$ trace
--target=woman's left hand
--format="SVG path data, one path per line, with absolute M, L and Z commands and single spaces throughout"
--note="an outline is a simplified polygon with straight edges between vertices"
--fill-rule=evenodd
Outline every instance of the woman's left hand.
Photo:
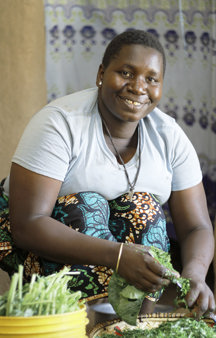
M 185 297 L 188 305 L 192 310 L 195 314 L 199 319 L 202 315 L 209 313 L 207 312 L 213 312 L 215 309 L 215 302 L 214 295 L 210 288 L 203 279 L 199 276 L 194 276 L 182 275 L 182 277 L 190 278 L 191 289 Z
M 208 212 L 204 188 L 202 182 L 192 187 L 181 191 L 173 191 L 169 200 L 169 206 L 173 223 L 175 227 L 177 237 L 180 244 L 181 251 L 182 271 L 182 277 L 189 278 L 191 282 L 191 289 L 186 297 L 189 308 L 193 308 L 199 319 L 202 315 L 215 310 L 215 302 L 213 293 L 205 282 L 206 276 L 214 255 L 214 237 L 212 224 Z

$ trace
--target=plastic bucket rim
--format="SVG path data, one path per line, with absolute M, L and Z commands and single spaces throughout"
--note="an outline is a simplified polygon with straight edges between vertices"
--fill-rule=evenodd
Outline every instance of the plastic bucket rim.
M 74 314 L 79 314 L 79 312 L 86 312 L 86 306 L 84 306 L 78 310 L 70 312 L 63 313 L 59 314 L 47 315 L 40 315 L 26 316 L 0 316 L 0 321 L 5 319 L 10 320 L 15 320 L 13 319 L 19 320 L 23 320 L 23 319 L 27 320 L 38 319 L 51 318 L 49 317 L 55 318 L 59 317 L 68 316 L 68 317 Z

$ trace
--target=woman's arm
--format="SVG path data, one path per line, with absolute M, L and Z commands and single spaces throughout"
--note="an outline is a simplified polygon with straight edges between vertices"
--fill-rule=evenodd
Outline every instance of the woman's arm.
M 12 164 L 10 176 L 10 195 L 9 202 L 11 226 L 12 233 L 15 243 L 18 247 L 35 253 L 50 260 L 66 264 L 86 264 L 103 265 L 115 269 L 119 251 L 120 243 L 96 238 L 80 233 L 74 230 L 60 222 L 50 217 L 54 208 L 61 185 L 60 181 L 43 176 L 30 171 L 16 164 Z M 160 289 L 162 285 L 166 285 L 170 282 L 162 277 L 165 272 L 162 266 L 154 262 L 153 258 L 147 254 L 142 254 L 136 247 L 136 245 L 124 245 L 118 272 L 130 283 L 143 290 L 151 292 Z
M 191 278 L 191 290 L 187 297 L 188 305 L 190 306 L 198 306 L 198 310 L 199 316 L 209 310 L 213 310 L 215 306 L 215 303 L 213 294 L 205 282 L 207 272 L 212 261 L 214 252 L 214 243 L 213 228 L 209 217 L 205 194 L 202 183 L 201 183 L 191 188 L 180 191 L 173 191 L 169 200 L 169 205 L 172 218 L 176 231 L 177 236 L 180 243 L 181 248 L 182 266 L 183 264 L 182 276 L 189 278 Z
M 111 262 L 115 262 L 118 252 L 118 245 L 111 241 L 108 246 L 106 241 L 93 238 L 89 241 L 89 237 L 76 231 L 71 229 L 62 223 L 50 217 L 57 199 L 62 182 L 42 175 L 39 175 L 16 164 L 12 164 L 10 176 L 10 194 L 9 203 L 11 227 L 13 238 L 17 246 L 23 249 L 31 251 L 39 255 L 51 260 L 66 264 L 72 264 L 77 263 L 110 265 L 114 268 Z M 103 251 L 103 256 L 100 255 Z

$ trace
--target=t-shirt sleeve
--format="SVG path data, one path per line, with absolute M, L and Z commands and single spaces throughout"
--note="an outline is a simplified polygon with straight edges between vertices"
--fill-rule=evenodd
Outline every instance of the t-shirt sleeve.
M 194 147 L 189 139 L 179 125 L 175 124 L 175 130 L 173 140 L 172 157 L 172 161 L 171 161 L 173 173 L 172 184 L 172 191 L 183 190 L 194 186 L 202 181 L 202 174 L 200 165 L 198 157 Z
M 64 112 L 54 107 L 46 107 L 34 115 L 28 124 L 21 138 L 12 160 L 12 162 L 16 163 L 32 171 L 58 180 L 63 181 L 67 172 L 72 154 L 72 139 L 70 129 Z

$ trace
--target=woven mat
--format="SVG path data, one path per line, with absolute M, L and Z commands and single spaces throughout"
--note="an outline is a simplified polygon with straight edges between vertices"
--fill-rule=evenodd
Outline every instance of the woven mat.
M 187 316 L 187 315 L 183 310 L 183 312 L 161 313 L 156 313 L 143 315 L 138 317 L 137 324 L 136 328 L 137 327 L 143 329 L 150 329 L 158 327 L 159 325 L 165 321 L 174 321 L 180 318 Z M 114 320 L 101 323 L 99 324 L 94 327 L 90 333 L 89 338 L 95 338 L 103 334 L 104 333 L 108 334 L 113 334 L 115 326 L 117 326 L 122 330 L 127 328 L 128 329 L 134 329 L 135 327 L 127 324 L 119 319 Z M 205 319 L 205 321 L 209 326 L 213 325 L 213 320 L 209 319 Z

